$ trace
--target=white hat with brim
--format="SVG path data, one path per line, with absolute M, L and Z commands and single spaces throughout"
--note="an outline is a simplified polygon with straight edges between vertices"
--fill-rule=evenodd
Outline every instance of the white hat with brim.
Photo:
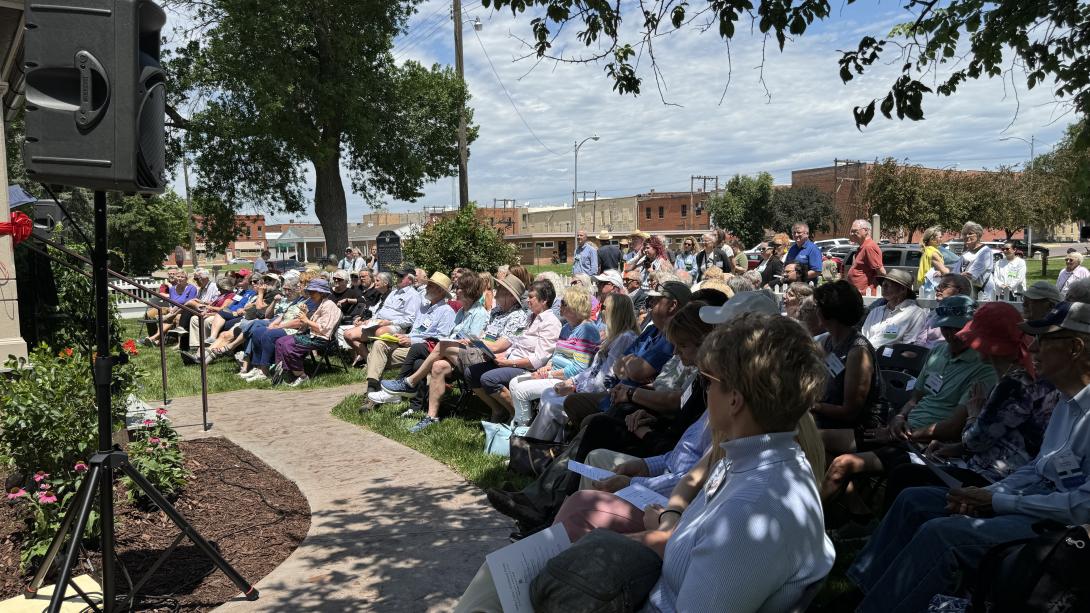
M 778 315 L 780 311 L 775 301 L 764 292 L 756 291 L 747 291 L 738 293 L 720 307 L 706 306 L 701 308 L 699 314 L 702 321 L 713 325 L 725 323 L 743 314 L 752 312 Z

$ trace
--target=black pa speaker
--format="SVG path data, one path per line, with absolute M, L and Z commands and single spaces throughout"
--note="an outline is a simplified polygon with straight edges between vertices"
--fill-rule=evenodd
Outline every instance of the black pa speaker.
M 160 193 L 165 185 L 165 77 L 160 65 L 160 32 L 167 20 L 164 11 L 153 2 L 142 0 L 26 0 L 24 61 L 26 77 L 25 164 L 29 176 L 37 181 L 102 190 L 143 193 Z

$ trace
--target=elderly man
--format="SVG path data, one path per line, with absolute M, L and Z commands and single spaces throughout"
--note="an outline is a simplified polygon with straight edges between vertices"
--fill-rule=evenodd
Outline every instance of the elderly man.
M 882 260 L 882 254 L 877 244 L 871 237 L 872 226 L 870 222 L 864 219 L 858 219 L 853 222 L 850 232 L 852 242 L 859 245 L 852 264 L 847 273 L 847 280 L 851 283 L 864 295 L 868 290 L 877 287 L 877 277 L 886 273 Z
M 971 297 L 972 289 L 969 280 L 961 275 L 949 273 L 940 278 L 939 284 L 936 288 L 936 299 L 940 304 L 946 299 L 953 296 L 959 296 Z M 907 342 L 930 349 L 945 341 L 941 329 L 937 324 L 938 317 L 933 310 L 925 321 L 919 333 Z
M 421 296 L 414 286 L 415 276 L 415 268 L 406 268 L 401 271 L 400 280 L 396 289 L 389 290 L 380 306 L 370 320 L 355 322 L 352 328 L 344 332 L 345 341 L 357 351 L 357 359 L 352 365 L 356 365 L 367 357 L 366 344 L 369 337 L 380 335 L 385 332 L 396 333 L 404 332 L 412 325 L 421 309 Z M 381 292 L 392 279 L 388 272 L 379 273 L 377 283 Z M 378 389 L 379 376 L 375 381 L 373 392 Z
M 271 255 L 270 251 L 266 249 L 267 250 L 262 250 L 259 256 L 254 263 L 254 272 L 262 275 L 269 272 L 267 263 Z
M 1083 255 L 1077 252 L 1068 252 L 1065 257 L 1065 266 L 1059 273 L 1056 285 L 1059 291 L 1061 298 L 1065 298 L 1073 283 L 1081 279 L 1090 278 L 1090 271 L 1082 265 L 1083 259 Z
M 810 239 L 808 223 L 796 222 L 792 227 L 794 242 L 788 251 L 785 263 L 797 263 L 799 274 L 804 282 L 816 282 L 822 270 L 823 259 L 820 249 Z
M 572 275 L 585 274 L 590 275 L 594 275 L 598 273 L 598 253 L 593 243 L 588 242 L 586 231 L 580 230 L 577 234 L 577 246 L 573 258 L 573 262 Z
M 376 340 L 372 342 L 367 359 L 367 368 L 366 375 L 368 392 L 379 392 L 383 371 L 389 367 L 400 366 L 408 355 L 410 347 L 414 344 L 449 336 L 455 324 L 455 312 L 447 302 L 450 297 L 451 280 L 443 273 L 437 272 L 425 281 L 426 299 L 423 303 L 418 302 L 419 307 L 411 326 L 407 332 L 395 334 L 398 340 L 396 344 L 391 341 Z
M 912 275 L 904 270 L 895 269 L 879 277 L 883 296 L 886 300 L 885 304 L 872 308 L 863 325 L 861 332 L 875 348 L 915 339 L 919 334 L 927 317 L 927 311 L 919 307 L 914 299 L 910 298 L 912 283 Z
M 630 248 L 624 257 L 626 265 L 625 269 L 630 270 L 632 264 L 637 263 L 642 256 L 642 252 L 645 240 L 650 238 L 650 234 L 642 231 L 636 231 L 630 236 L 629 243 Z
M 1023 293 L 1023 316 L 1026 321 L 1032 321 L 1043 319 L 1058 303 L 1062 301 L 1058 289 L 1052 284 L 1046 281 L 1037 281 L 1028 287 Z
M 599 272 L 603 272 L 609 270 L 619 270 L 622 260 L 622 254 L 619 245 L 609 243 L 612 239 L 612 235 L 607 232 L 602 231 L 597 237 L 602 246 L 598 250 L 597 254 L 599 266 Z
M 623 274 L 623 287 L 631 298 L 637 315 L 644 310 L 647 299 L 647 290 L 642 289 L 642 278 L 640 273 L 636 271 L 628 271 Z

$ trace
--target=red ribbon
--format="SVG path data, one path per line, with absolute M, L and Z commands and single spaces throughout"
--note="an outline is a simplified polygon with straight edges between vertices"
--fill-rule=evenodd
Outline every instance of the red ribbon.
M 11 214 L 11 219 L 10 223 L 0 223 L 0 235 L 11 235 L 13 238 L 13 244 L 17 245 L 28 238 L 31 234 L 33 229 L 33 220 L 23 212 L 16 211 Z

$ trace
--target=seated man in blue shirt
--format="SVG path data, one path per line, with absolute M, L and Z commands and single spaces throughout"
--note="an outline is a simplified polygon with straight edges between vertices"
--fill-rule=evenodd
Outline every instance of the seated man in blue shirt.
M 211 330 L 205 338 L 205 344 L 211 344 L 223 330 L 229 329 L 237 323 L 243 316 L 247 306 L 257 295 L 251 284 L 251 271 L 247 269 L 242 269 L 230 274 L 235 278 L 234 293 L 233 299 L 221 307 L 211 319 Z M 198 335 L 191 333 L 189 337 L 190 353 L 197 350 L 199 343 Z
M 809 226 L 803 222 L 796 222 L 792 227 L 792 231 L 795 242 L 788 250 L 785 263 L 797 262 L 800 276 L 804 276 L 804 282 L 815 283 L 822 270 L 823 259 L 821 251 L 809 238 Z
M 1022 324 L 1023 331 L 1036 337 L 1031 347 L 1039 376 L 1052 382 L 1064 397 L 1052 413 L 1037 457 L 1003 479 L 985 487 L 963 487 L 951 489 L 936 487 L 907 488 L 899 495 L 877 531 L 846 574 L 864 593 L 857 612 L 924 611 L 935 594 L 951 594 L 958 584 L 961 568 L 976 565 L 993 545 L 1036 536 L 1033 525 L 1043 519 L 1069 525 L 1090 523 L 1090 487 L 1085 476 L 1090 472 L 1090 304 L 1064 302 L 1057 305 L 1044 319 Z
M 397 344 L 380 340 L 372 341 L 366 364 L 368 392 L 379 391 L 383 371 L 388 367 L 402 365 L 413 343 L 422 343 L 426 340 L 449 336 L 455 324 L 456 312 L 447 302 L 450 297 L 451 279 L 441 272 L 436 272 L 427 280 L 426 287 L 427 301 L 420 305 L 413 322 L 408 332 L 395 334 L 398 339 Z M 410 283 L 407 287 L 410 292 L 417 293 Z

